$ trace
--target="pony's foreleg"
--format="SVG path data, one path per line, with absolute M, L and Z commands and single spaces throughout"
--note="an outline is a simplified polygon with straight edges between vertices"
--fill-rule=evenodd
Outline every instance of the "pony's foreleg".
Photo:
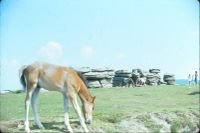
M 27 92 L 25 100 L 25 120 L 24 124 L 25 128 L 25 132 L 30 132 L 29 123 L 29 122 L 28 118 L 29 114 L 30 100 L 32 96 L 32 92 L 33 92 L 36 86 L 36 84 L 30 84 L 32 85 L 27 85 Z
M 74 93 L 74 95 L 70 97 L 71 102 L 79 118 L 80 123 L 83 128 L 84 132 L 89 132 L 89 131 L 85 123 L 81 110 L 77 101 L 76 95 Z
M 66 95 L 67 94 L 63 94 L 64 102 L 64 123 L 66 128 L 68 132 L 73 132 L 73 131 L 70 125 L 69 120 L 68 106 L 68 99 Z
M 37 105 L 36 107 L 38 94 L 40 90 L 40 88 L 36 88 L 32 95 L 31 102 L 32 108 L 34 119 L 35 124 L 41 129 L 44 129 L 44 126 L 41 124 L 37 110 Z

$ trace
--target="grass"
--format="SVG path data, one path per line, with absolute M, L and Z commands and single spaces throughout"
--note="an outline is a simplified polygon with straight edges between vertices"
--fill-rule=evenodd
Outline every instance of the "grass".
M 162 127 L 160 126 L 162 125 L 156 124 L 151 120 L 150 115 L 144 114 L 146 115 L 139 115 L 137 118 L 142 121 L 144 122 L 145 127 L 146 127 L 151 130 L 149 131 L 155 133 L 159 133 L 159 132 Z
M 187 118 L 184 114 L 180 114 L 182 115 L 180 116 L 172 122 L 171 127 L 171 132 L 174 133 L 178 133 L 180 128 L 188 127 L 189 129 L 193 130 L 194 129 L 194 125 L 193 125 L 192 121 L 191 121 L 185 118 Z
M 90 89 L 91 94 L 97 96 L 95 108 L 93 115 L 94 123 L 88 127 L 91 128 L 97 127 L 102 129 L 107 132 L 115 132 L 119 130 L 115 126 L 121 122 L 121 121 L 131 116 L 136 113 L 159 112 L 169 112 L 178 111 L 182 112 L 189 111 L 193 111 L 198 112 L 199 108 L 199 91 L 197 87 L 179 86 L 150 86 L 130 88 L 109 88 Z M 61 94 L 57 92 L 42 92 L 39 94 L 38 109 L 42 122 L 45 126 L 53 129 L 53 125 L 57 124 L 64 127 L 63 122 L 63 98 Z M 25 93 L 21 93 L 17 94 L 7 93 L 9 94 L 0 94 L 0 120 L 1 124 L 12 121 L 20 120 L 24 120 L 24 105 Z M 176 132 L 183 125 L 182 120 L 178 121 L 172 125 L 172 132 Z M 152 124 L 147 121 L 145 126 L 152 128 L 152 131 L 156 132 L 160 129 L 159 125 Z M 78 118 L 77 117 L 73 109 L 70 104 L 70 119 Z M 32 118 L 32 114 L 30 110 L 30 118 Z M 77 121 L 72 124 L 77 125 Z M 57 122 L 54 120 L 59 120 Z

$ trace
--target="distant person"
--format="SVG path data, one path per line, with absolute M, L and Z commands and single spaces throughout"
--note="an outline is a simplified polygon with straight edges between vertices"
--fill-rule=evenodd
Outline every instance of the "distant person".
M 188 76 L 188 82 L 190 86 L 191 84 L 192 78 L 190 73 Z
M 194 78 L 195 76 L 194 80 L 196 86 L 198 82 L 198 74 L 196 70 L 195 73 Z

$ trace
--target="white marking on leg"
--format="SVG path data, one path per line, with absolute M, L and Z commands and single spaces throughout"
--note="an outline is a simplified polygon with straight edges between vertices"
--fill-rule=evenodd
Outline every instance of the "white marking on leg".
M 30 132 L 29 123 L 28 117 L 29 113 L 29 111 L 30 99 L 28 98 L 26 98 L 25 105 L 25 120 L 24 124 L 25 128 L 25 132 Z M 29 95 L 28 93 L 27 95 Z
M 32 93 L 36 87 L 36 84 L 35 84 L 31 87 L 32 86 L 28 86 L 31 88 L 26 87 L 28 88 L 26 89 L 27 91 L 25 102 L 25 123 L 24 121 L 25 128 L 25 132 L 30 132 L 29 123 L 29 122 L 28 118 L 29 114 L 30 100 L 32 96 Z
M 71 133 L 72 131 L 73 133 L 73 131 L 70 125 L 69 120 L 69 116 L 68 112 L 65 112 L 64 115 L 64 120 L 65 126 L 67 129 L 67 131 Z
M 73 131 L 70 125 L 69 120 L 68 107 L 68 99 L 65 93 L 64 95 L 63 93 L 64 97 L 64 122 L 65 126 L 69 132 L 73 132 Z
M 83 128 L 84 132 L 89 132 L 89 131 L 85 123 L 81 110 L 78 104 L 76 96 L 72 98 L 71 101 L 74 108 L 79 118 L 80 123 Z

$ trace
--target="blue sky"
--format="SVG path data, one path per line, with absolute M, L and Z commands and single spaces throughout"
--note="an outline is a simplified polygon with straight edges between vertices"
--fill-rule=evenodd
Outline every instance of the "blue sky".
M 111 67 L 115 69 L 126 69 L 139 68 L 146 70 L 153 68 L 160 68 L 163 73 L 174 73 L 177 78 L 187 78 L 188 73 L 192 73 L 196 70 L 199 70 L 199 3 L 195 0 L 101 0 L 97 1 L 91 0 L 59 0 L 55 1 L 47 0 L 2 0 L 1 5 L 1 49 L 0 53 L 1 67 L 1 90 L 8 89 L 17 89 L 21 88 L 18 77 L 18 70 L 22 65 L 29 64 L 37 60 L 47 61 L 53 63 L 75 67 L 89 66 L 92 67 Z

